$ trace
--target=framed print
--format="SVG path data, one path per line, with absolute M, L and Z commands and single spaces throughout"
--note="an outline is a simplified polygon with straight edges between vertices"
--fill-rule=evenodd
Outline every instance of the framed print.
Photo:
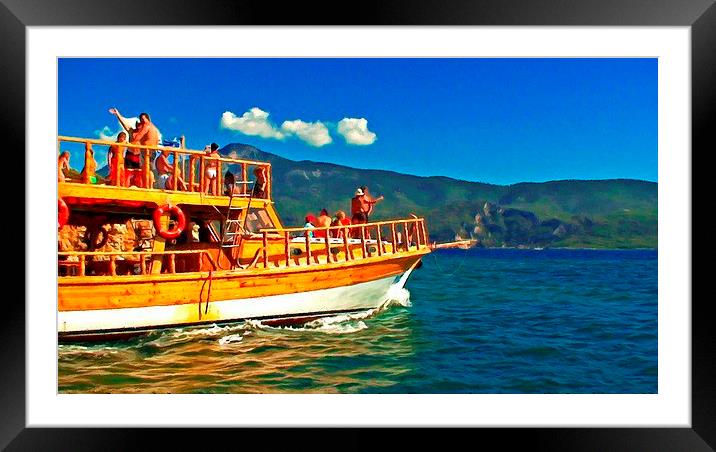
M 26 304 L 8 301 L 4 338 L 3 447 L 92 449 L 153 439 L 183 443 L 186 432 L 168 435 L 144 427 L 479 427 L 478 435 L 500 439 L 503 427 L 516 428 L 515 440 L 543 449 L 711 449 L 714 445 L 713 341 L 705 299 L 692 296 L 692 147 L 704 147 L 712 124 L 716 7 L 710 2 L 602 5 L 589 3 L 529 3 L 512 7 L 491 3 L 365 5 L 353 14 L 318 19 L 287 9 L 221 3 L 170 7 L 163 1 L 117 5 L 4 1 L 2 8 L 3 83 L 8 149 L 25 149 L 24 175 L 12 185 L 25 187 Z M 48 227 L 57 211 L 58 231 Z

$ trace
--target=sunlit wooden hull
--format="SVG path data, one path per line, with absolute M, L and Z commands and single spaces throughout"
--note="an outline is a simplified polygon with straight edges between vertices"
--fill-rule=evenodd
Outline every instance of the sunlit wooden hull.
M 58 293 L 58 330 L 60 340 L 109 338 L 159 328 L 238 321 L 248 319 L 287 322 L 299 322 L 322 316 L 359 311 L 377 307 L 393 297 L 397 289 L 401 289 L 425 252 L 415 252 L 391 258 L 369 258 L 358 262 L 313 268 L 304 266 L 288 268 L 245 271 L 201 272 L 194 273 L 126 276 L 122 278 L 59 278 Z

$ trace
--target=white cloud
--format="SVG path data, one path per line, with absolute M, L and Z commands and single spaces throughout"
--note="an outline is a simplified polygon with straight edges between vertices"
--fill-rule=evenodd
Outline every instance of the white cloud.
M 337 129 L 338 133 L 342 135 L 348 144 L 363 145 L 369 145 L 375 142 L 377 135 L 369 130 L 368 130 L 366 118 L 343 118 L 338 124 Z
M 269 119 L 269 113 L 257 107 L 253 107 L 239 116 L 230 111 L 225 111 L 222 115 L 220 123 L 222 128 L 248 135 L 282 140 L 289 137 L 295 137 L 314 147 L 321 147 L 333 142 L 329 129 L 322 121 L 308 122 L 298 119 L 284 121 L 279 128 Z M 375 142 L 377 135 L 368 129 L 368 121 L 364 118 L 343 118 L 337 125 L 337 130 L 345 139 L 348 144 L 361 145 L 369 145 Z
M 268 119 L 269 113 L 262 110 L 259 108 L 255 107 L 244 113 L 241 117 L 237 117 L 233 112 L 226 111 L 222 114 L 221 121 L 221 127 L 226 129 L 235 131 L 252 136 L 259 136 L 265 138 L 284 139 L 285 135 L 281 130 L 277 129 L 275 125 Z
M 314 147 L 321 147 L 332 142 L 333 141 L 326 126 L 321 121 L 311 122 L 305 122 L 301 120 L 295 120 L 291 121 L 284 121 L 281 126 L 281 130 L 287 134 L 296 136 L 303 141 Z
M 95 130 L 94 132 L 97 137 L 101 140 L 106 141 L 115 141 L 117 136 L 119 132 L 113 132 L 108 126 L 104 126 L 101 130 Z

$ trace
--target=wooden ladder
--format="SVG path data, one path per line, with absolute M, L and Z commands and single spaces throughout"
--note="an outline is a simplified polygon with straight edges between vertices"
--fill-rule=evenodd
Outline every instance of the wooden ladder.
M 238 255 L 240 251 L 236 254 L 233 250 L 241 247 L 243 238 L 247 233 L 245 228 L 248 215 L 248 210 L 250 207 L 253 195 L 253 190 L 246 207 L 237 207 L 233 205 L 234 194 L 233 193 L 233 187 L 231 187 L 230 198 L 222 230 L 220 242 L 221 248 L 229 251 L 227 253 L 230 258 L 231 265 L 231 269 L 238 267 L 243 268 L 238 262 Z M 246 210 L 243 221 L 241 219 L 241 211 Z

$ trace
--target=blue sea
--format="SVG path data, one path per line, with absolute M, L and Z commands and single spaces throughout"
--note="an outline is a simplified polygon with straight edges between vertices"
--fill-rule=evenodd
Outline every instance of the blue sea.
M 60 344 L 58 357 L 59 391 L 86 393 L 628 393 L 657 393 L 657 251 L 653 250 L 479 249 L 441 250 L 428 255 L 407 282 L 409 298 L 377 312 L 329 318 L 296 328 L 272 328 L 257 322 L 243 322 L 232 325 L 166 330 L 128 341 L 96 344 Z

